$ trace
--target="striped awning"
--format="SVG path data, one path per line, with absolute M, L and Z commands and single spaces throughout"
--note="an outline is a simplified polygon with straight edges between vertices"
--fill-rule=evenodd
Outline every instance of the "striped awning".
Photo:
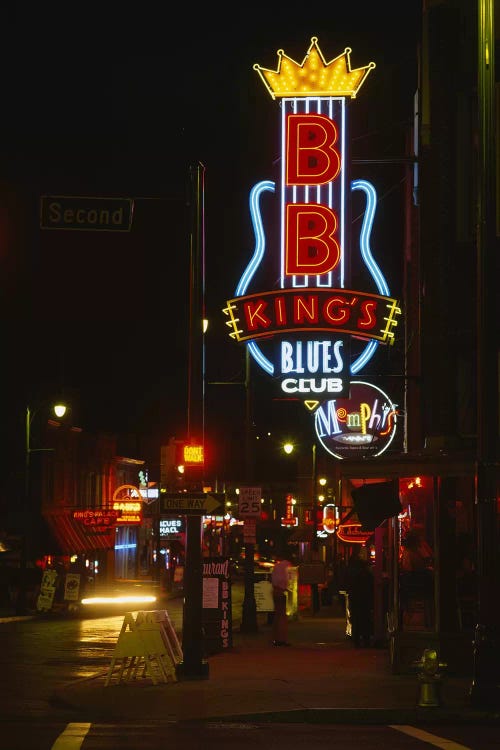
M 69 511 L 65 512 L 49 513 L 44 514 L 53 534 L 60 546 L 63 553 L 68 555 L 75 554 L 79 554 L 101 549 L 109 549 L 113 548 L 115 540 L 115 531 L 114 527 L 104 533 L 94 533 L 90 531 L 82 524 L 72 518 Z

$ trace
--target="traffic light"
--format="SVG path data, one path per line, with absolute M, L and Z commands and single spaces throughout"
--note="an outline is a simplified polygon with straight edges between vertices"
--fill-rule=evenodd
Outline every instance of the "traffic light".
M 167 445 L 162 445 L 160 449 L 161 479 L 161 487 L 174 492 L 178 487 L 181 474 L 177 468 L 182 465 L 182 453 L 181 449 L 184 442 L 171 437 Z
M 161 446 L 161 486 L 170 491 L 194 490 L 201 489 L 204 467 L 204 446 L 200 443 L 170 438 L 169 444 Z

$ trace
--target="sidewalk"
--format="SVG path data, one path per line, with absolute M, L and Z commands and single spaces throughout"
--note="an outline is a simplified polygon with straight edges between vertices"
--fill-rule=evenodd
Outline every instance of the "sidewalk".
M 137 679 L 125 684 L 114 681 L 106 688 L 104 684 L 107 670 L 65 686 L 54 694 L 56 704 L 77 708 L 91 720 L 148 720 L 191 721 L 202 720 L 329 723 L 384 723 L 475 722 L 500 721 L 500 712 L 472 710 L 468 698 L 470 680 L 443 675 L 440 707 L 418 707 L 419 686 L 416 675 L 392 675 L 390 668 L 388 649 L 354 648 L 345 635 L 345 620 L 333 607 L 323 607 L 316 615 L 303 610 L 297 619 L 289 622 L 290 647 L 275 648 L 271 644 L 271 628 L 264 616 L 258 614 L 258 633 L 239 633 L 239 623 L 233 623 L 233 648 L 208 657 L 208 677 L 153 685 L 149 679 Z

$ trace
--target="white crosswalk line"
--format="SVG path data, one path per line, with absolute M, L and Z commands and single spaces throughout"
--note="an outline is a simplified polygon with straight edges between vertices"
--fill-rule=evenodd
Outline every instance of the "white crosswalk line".
M 447 739 L 439 737 L 438 736 L 412 726 L 406 725 L 389 725 L 391 728 L 414 737 L 418 739 L 426 742 L 444 750 L 471 750 L 471 748 Z
M 84 740 L 91 726 L 91 723 L 69 723 L 53 744 L 51 750 L 80 750 Z

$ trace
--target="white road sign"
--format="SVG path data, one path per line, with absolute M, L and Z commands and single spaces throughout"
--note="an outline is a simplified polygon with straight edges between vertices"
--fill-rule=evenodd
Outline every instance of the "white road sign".
M 239 515 L 240 519 L 251 518 L 259 518 L 261 513 L 261 498 L 262 494 L 261 487 L 241 487 L 239 495 Z

